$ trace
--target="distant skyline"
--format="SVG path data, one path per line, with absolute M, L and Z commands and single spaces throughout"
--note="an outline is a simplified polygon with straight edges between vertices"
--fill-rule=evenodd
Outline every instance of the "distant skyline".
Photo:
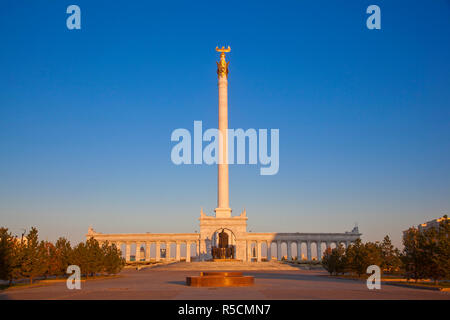
M 245 208 L 249 219 L 248 229 L 254 232 L 349 232 L 357 222 L 364 241 L 381 241 L 387 233 L 400 248 L 402 230 L 450 213 L 450 1 L 353 1 L 301 2 L 229 1 L 225 4 L 205 1 L 169 3 L 142 1 L 85 1 L 10 1 L 0 13 L 0 71 L 0 224 L 19 236 L 22 228 L 38 227 L 41 239 L 53 240 L 63 235 L 73 242 L 83 241 L 90 225 L 103 233 L 184 232 L 198 231 L 200 208 L 210 215 L 216 206 L 217 171 L 214 165 L 174 165 L 170 159 L 172 131 L 177 128 L 192 128 L 194 120 L 202 120 L 205 128 L 217 128 L 216 46 L 229 45 L 229 128 L 279 128 L 280 142 L 279 172 L 272 176 L 259 175 L 259 165 L 230 166 L 230 204 L 235 215 Z M 81 30 L 67 30 L 66 9 L 71 3 L 81 7 Z M 381 30 L 368 30 L 366 9 L 371 3 L 381 7 Z

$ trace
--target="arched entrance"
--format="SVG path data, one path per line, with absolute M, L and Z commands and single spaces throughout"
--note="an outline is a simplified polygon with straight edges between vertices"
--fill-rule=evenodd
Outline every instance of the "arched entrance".
M 234 233 L 229 229 L 225 228 L 221 228 L 216 230 L 213 234 L 211 238 L 211 254 L 214 259 L 234 259 L 236 252 L 236 239 Z

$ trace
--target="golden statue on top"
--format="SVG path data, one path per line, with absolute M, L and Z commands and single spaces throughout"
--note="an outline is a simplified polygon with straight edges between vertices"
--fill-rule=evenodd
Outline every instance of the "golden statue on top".
M 227 78 L 228 72 L 228 68 L 229 62 L 226 62 L 225 57 L 225 53 L 232 51 L 229 45 L 228 48 L 226 48 L 222 46 L 222 48 L 218 49 L 220 48 L 216 47 L 216 51 L 221 53 L 220 58 L 220 62 L 216 62 L 217 64 L 217 73 L 219 78 L 222 77 L 223 77 Z

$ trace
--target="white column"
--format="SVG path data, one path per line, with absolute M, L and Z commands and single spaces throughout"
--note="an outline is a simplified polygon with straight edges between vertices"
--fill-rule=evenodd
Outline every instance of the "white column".
M 271 259 L 271 243 L 272 243 L 271 241 L 267 241 L 266 243 L 267 249 L 267 261 L 269 261 L 270 263 Z
M 281 253 L 281 242 L 279 239 L 277 242 L 277 260 L 280 261 L 282 256 Z
M 135 257 L 135 261 L 137 262 L 140 261 L 140 253 L 141 243 L 137 242 L 136 243 Z
M 261 241 L 258 241 L 257 244 L 257 262 L 261 262 Z
M 216 210 L 215 208 L 216 217 L 231 217 L 231 210 L 229 204 L 229 183 L 228 160 L 227 140 L 228 118 L 228 112 L 227 89 L 228 83 L 226 74 L 220 73 L 218 75 L 218 91 L 219 97 L 218 110 L 218 128 L 220 133 L 219 140 L 219 148 L 218 157 L 219 161 L 218 168 L 218 202 Z M 225 53 L 221 53 L 220 63 L 226 63 L 225 58 Z
M 180 261 L 181 257 L 180 259 L 180 244 L 178 240 L 176 243 L 176 261 Z
M 297 241 L 297 261 L 301 261 L 302 260 L 302 256 L 301 249 L 302 243 L 301 241 Z
M 287 260 L 292 260 L 291 243 L 292 243 L 291 241 L 287 241 Z
M 130 243 L 127 242 L 126 245 L 126 262 L 129 262 L 130 260 L 130 248 L 131 250 L 130 245 Z
M 311 249 L 311 242 L 309 241 L 307 241 L 307 260 L 310 261 L 312 260 Z
M 320 261 L 322 260 L 321 245 L 321 241 L 318 241 L 316 242 L 317 246 L 317 260 Z
M 160 241 L 158 241 L 157 240 L 156 245 L 155 259 L 158 263 L 160 260 Z
M 170 260 L 171 256 L 171 244 L 170 242 L 166 242 L 166 260 Z
M 145 261 L 149 262 L 150 260 L 150 252 L 151 242 L 146 242 L 145 244 L 146 248 Z
M 251 253 L 252 245 L 251 247 L 252 242 L 251 241 L 247 241 L 247 261 L 251 262 L 252 260 L 252 251 Z
M 191 242 L 187 241 L 189 242 L 186 242 L 186 262 L 191 262 Z

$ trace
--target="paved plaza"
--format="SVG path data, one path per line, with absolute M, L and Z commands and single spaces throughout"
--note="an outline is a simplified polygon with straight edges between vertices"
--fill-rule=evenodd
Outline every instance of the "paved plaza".
M 330 278 L 324 270 L 304 270 L 300 268 L 278 263 L 244 264 L 198 262 L 200 263 L 183 263 L 183 262 L 138 270 L 132 269 L 127 269 L 121 272 L 119 277 L 108 279 L 99 279 L 83 282 L 81 290 L 68 290 L 64 281 L 52 284 L 26 288 L 13 288 L 0 292 L 0 299 L 149 299 L 192 299 L 196 300 L 215 299 L 224 300 L 249 299 L 414 299 L 450 299 L 450 293 L 388 285 L 383 284 L 381 290 L 368 290 L 364 281 Z M 220 288 L 196 288 L 185 286 L 185 277 L 198 275 L 201 270 L 241 270 L 247 275 L 255 276 L 255 285 L 250 287 Z

